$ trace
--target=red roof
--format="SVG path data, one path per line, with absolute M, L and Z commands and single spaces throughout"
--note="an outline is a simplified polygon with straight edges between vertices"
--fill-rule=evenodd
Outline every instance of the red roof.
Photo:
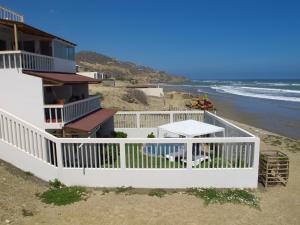
M 48 72 L 43 72 L 37 71 L 23 70 L 23 73 L 29 75 L 39 77 L 48 81 L 58 82 L 61 83 L 67 84 L 86 83 L 92 83 L 90 84 L 100 83 L 100 81 L 96 79 L 91 78 L 73 73 L 68 73 Z
M 75 121 L 68 124 L 63 128 L 66 128 L 73 129 L 85 132 L 89 132 L 89 133 L 99 126 L 100 125 L 105 122 L 113 116 L 117 111 L 118 110 L 108 109 L 100 109 L 80 119 Z

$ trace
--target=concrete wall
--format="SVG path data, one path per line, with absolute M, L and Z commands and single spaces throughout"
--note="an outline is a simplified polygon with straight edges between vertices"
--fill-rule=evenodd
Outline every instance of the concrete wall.
M 47 182 L 54 179 L 59 177 L 58 168 L 46 163 L 43 161 L 21 150 L 10 144 L 8 144 L 0 140 L 0 158 L 5 161 L 12 164 L 20 169 L 24 171 L 28 171 L 34 174 L 34 175 Z
M 115 131 L 120 131 L 126 133 L 128 138 L 147 138 L 148 134 L 149 134 L 153 132 L 156 138 L 157 134 L 157 128 L 115 128 Z
M 43 86 L 41 78 L 35 77 L 29 75 L 25 75 L 20 72 L 16 69 L 10 69 L 6 70 L 2 69 L 0 72 L 1 81 L 0 84 L 0 107 L 9 112 L 30 123 L 44 130 L 43 91 Z
M 164 95 L 163 88 L 136 88 L 136 89 L 141 91 L 145 93 L 145 95 L 155 97 L 163 97 Z
M 102 79 L 101 74 L 98 75 L 98 72 L 77 72 L 77 74 L 88 77 L 95 79 Z M 99 78 L 97 77 L 100 76 Z

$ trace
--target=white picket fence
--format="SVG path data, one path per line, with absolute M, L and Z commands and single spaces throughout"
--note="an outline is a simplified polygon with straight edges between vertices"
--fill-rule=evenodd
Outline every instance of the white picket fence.
M 193 111 L 122 111 L 117 113 L 114 118 L 115 124 L 115 128 L 151 128 L 159 126 L 168 123 L 191 119 L 199 121 L 203 121 L 204 117 L 204 111 Z
M 5 111 L 0 109 L 0 157 L 5 160 L 24 170 L 30 171 L 45 180 L 57 178 L 68 185 L 79 185 L 105 187 L 130 186 L 148 188 L 216 187 L 223 188 L 255 188 L 257 184 L 259 148 L 259 138 L 252 136 L 245 137 L 199 138 L 128 138 L 124 139 L 110 138 L 57 138 L 27 123 Z

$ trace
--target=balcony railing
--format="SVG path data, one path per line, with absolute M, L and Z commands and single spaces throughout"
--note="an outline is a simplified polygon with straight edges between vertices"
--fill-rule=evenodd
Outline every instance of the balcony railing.
M 58 58 L 24 51 L 0 51 L 0 69 L 22 69 L 39 71 L 52 72 L 64 72 L 75 73 L 75 61 Z
M 24 22 L 24 16 L 23 16 L 20 14 L 13 11 L 2 6 L 0 6 L 0 19 L 4 19 L 9 20 L 20 22 Z
M 52 57 L 38 54 L 22 51 L 1 51 L 0 54 L 0 69 L 24 69 L 42 71 L 53 71 L 54 69 L 54 58 Z
M 54 128 L 53 125 L 63 126 L 65 124 L 75 120 L 96 110 L 100 108 L 101 106 L 100 101 L 100 97 L 98 96 L 93 96 L 88 98 L 74 102 L 62 105 L 46 105 L 44 106 L 45 114 L 45 121 L 47 125 L 50 125 L 50 127 Z

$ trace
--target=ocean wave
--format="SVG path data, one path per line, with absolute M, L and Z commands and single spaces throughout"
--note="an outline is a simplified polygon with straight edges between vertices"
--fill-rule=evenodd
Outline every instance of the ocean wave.
M 300 102 L 300 91 L 296 90 L 277 89 L 273 88 L 248 87 L 225 86 L 224 86 L 212 86 L 211 88 L 215 90 L 220 93 L 227 93 L 242 96 L 258 98 L 265 99 L 278 100 L 285 101 Z

